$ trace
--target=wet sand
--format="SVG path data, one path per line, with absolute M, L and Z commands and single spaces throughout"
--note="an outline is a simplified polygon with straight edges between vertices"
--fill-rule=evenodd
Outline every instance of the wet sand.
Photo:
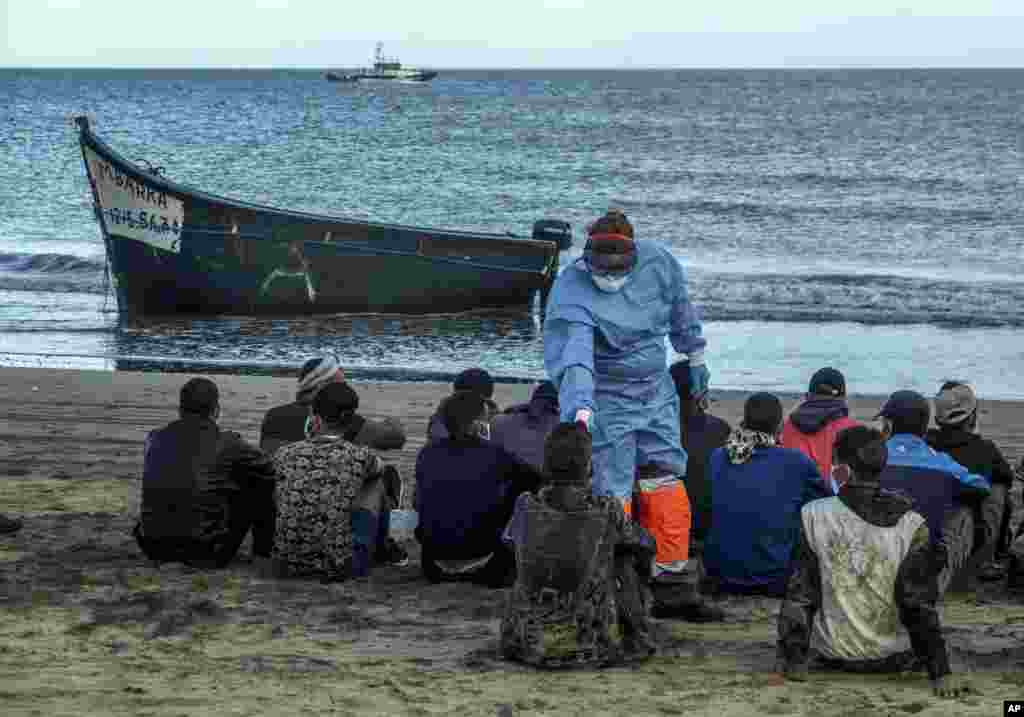
M 726 600 L 729 622 L 706 627 L 666 621 L 656 622 L 661 654 L 641 667 L 545 674 L 500 661 L 495 650 L 503 593 L 465 585 L 429 585 L 419 578 L 417 566 L 379 569 L 371 578 L 340 584 L 262 579 L 251 567 L 247 551 L 225 572 L 196 571 L 178 566 L 155 568 L 142 560 L 129 534 L 129 498 L 138 488 L 144 434 L 176 417 L 177 394 L 188 375 L 0 368 L 0 510 L 24 517 L 27 525 L 18 535 L 0 538 L 0 711 L 4 714 L 273 714 L 648 715 L 983 715 L 1002 714 L 1002 700 L 1024 698 L 1024 602 L 1010 602 L 999 589 L 952 597 L 944 606 L 944 622 L 956 669 L 969 672 L 977 693 L 954 703 L 931 698 L 924 674 L 877 676 L 814 672 L 805 684 L 786 682 L 773 673 L 776 600 Z M 409 478 L 432 409 L 449 390 L 447 384 L 359 383 L 362 413 L 401 419 L 410 437 L 405 448 L 386 455 Z M 221 424 L 255 442 L 264 411 L 291 399 L 295 382 L 280 378 L 215 376 L 223 397 Z M 1024 405 L 1011 402 L 983 402 L 983 430 L 1016 462 L 1024 453 Z M 742 411 L 742 394 L 717 400 L 712 411 L 735 423 Z M 498 385 L 495 398 L 502 406 L 528 398 L 529 385 Z M 867 420 L 878 410 L 881 398 L 852 399 L 852 415 Z

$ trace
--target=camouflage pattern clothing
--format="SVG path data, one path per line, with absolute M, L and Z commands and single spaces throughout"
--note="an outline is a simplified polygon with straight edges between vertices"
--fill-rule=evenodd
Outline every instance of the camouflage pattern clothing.
M 280 447 L 274 455 L 273 462 L 278 479 L 276 490 L 277 514 L 273 558 L 288 576 L 315 576 L 331 579 L 346 579 L 352 572 L 353 540 L 351 513 L 353 504 L 365 481 L 381 475 L 384 467 L 380 458 L 368 448 L 351 443 L 336 435 L 321 434 L 306 440 Z
M 537 496 L 522 494 L 504 537 L 514 545 L 517 563 L 517 578 L 508 599 L 501 626 L 501 648 L 505 658 L 547 668 L 613 664 L 627 657 L 648 657 L 653 651 L 641 585 L 646 581 L 655 552 L 655 542 L 643 528 L 626 517 L 618 500 L 610 497 L 594 497 L 589 487 L 550 486 L 541 490 Z

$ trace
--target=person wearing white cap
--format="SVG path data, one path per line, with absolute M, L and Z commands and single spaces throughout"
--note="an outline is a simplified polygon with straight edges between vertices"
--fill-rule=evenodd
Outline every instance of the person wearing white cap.
M 984 476 L 990 481 L 992 489 L 980 506 L 980 515 L 975 516 L 977 549 L 985 552 L 987 561 L 978 576 L 985 580 L 1000 580 L 1006 574 L 1003 560 L 1009 547 L 1009 537 L 1004 531 L 1007 526 L 1008 500 L 1014 477 L 1012 469 L 994 442 L 981 436 L 978 430 L 978 402 L 973 390 L 968 384 L 958 381 L 948 381 L 942 385 L 934 399 L 936 428 L 929 431 L 926 437 L 928 444 L 934 449 L 948 454 L 972 473 Z

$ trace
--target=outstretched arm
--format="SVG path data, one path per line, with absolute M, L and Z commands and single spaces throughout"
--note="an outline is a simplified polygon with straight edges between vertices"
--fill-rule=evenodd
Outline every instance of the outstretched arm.
M 544 340 L 544 354 L 546 371 L 553 383 L 558 386 L 561 420 L 570 422 L 575 420 L 576 412 L 580 410 L 595 411 L 594 388 L 594 328 L 586 323 L 550 318 L 545 325 Z

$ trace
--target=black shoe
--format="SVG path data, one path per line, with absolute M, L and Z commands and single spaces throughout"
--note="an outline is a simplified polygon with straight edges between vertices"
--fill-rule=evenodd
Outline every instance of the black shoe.
M 12 518 L 0 514 L 0 534 L 13 534 L 20 530 L 23 526 L 23 520 Z
M 407 551 L 399 545 L 395 539 L 389 537 L 383 546 L 378 549 L 376 555 L 376 562 L 381 565 L 386 565 L 396 567 L 404 567 L 408 565 L 410 561 Z

